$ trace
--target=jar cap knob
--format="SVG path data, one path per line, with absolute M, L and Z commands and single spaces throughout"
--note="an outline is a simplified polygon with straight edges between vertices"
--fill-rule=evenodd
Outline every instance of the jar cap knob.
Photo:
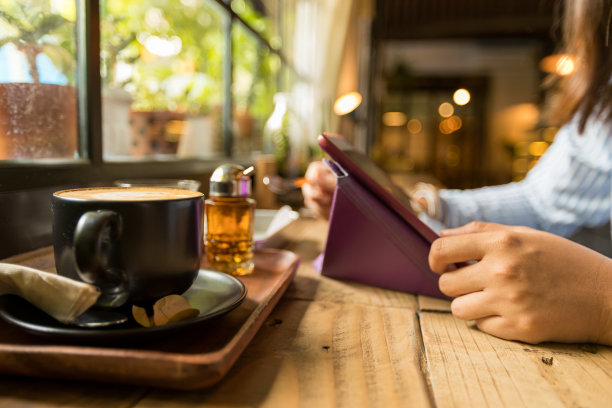
M 254 167 L 251 166 L 246 169 L 240 165 L 228 163 L 217 167 L 210 178 L 210 185 L 209 192 L 210 196 L 223 197 L 249 197 L 251 194 L 251 180 L 250 176 L 254 171 Z

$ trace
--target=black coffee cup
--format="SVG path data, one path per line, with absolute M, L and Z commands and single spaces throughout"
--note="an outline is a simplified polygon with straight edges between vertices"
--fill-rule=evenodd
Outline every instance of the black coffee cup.
M 104 307 L 117 307 L 127 304 L 149 305 L 168 294 L 181 294 L 191 286 L 199 271 L 202 249 L 203 194 L 198 192 L 168 188 L 132 187 L 102 187 L 66 190 L 55 192 L 52 197 L 54 254 L 58 274 L 96 285 L 102 290 L 97 305 Z

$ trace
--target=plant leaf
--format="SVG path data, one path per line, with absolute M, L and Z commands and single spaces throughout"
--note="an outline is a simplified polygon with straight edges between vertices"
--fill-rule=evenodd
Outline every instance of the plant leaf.
M 16 44 L 20 42 L 20 38 L 18 37 L 8 37 L 0 39 L 0 48 L 1 48 L 5 45 L 11 43 Z
M 56 68 L 63 73 L 66 74 L 74 69 L 76 63 L 72 54 L 61 46 L 48 44 L 42 47 L 42 52 L 49 57 L 52 62 Z
M 16 18 L 12 16 L 6 12 L 2 10 L 0 10 L 0 18 L 4 20 L 16 28 L 21 32 L 25 32 L 29 30 Z
M 35 35 L 37 39 L 43 37 L 43 36 L 52 32 L 63 25 L 70 22 L 62 16 L 57 14 L 51 14 L 53 15 L 46 16 L 42 19 L 38 25 L 35 30 Z

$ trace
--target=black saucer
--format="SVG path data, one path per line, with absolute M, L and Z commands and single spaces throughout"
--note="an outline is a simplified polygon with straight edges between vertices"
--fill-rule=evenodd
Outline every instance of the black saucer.
M 183 294 L 192 307 L 200 311 L 200 316 L 160 326 L 147 328 L 139 326 L 130 315 L 127 323 L 101 328 L 83 328 L 75 326 L 62 324 L 20 297 L 12 295 L 0 296 L 0 316 L 10 323 L 20 327 L 31 333 L 55 338 L 61 340 L 102 342 L 106 341 L 147 339 L 148 340 L 198 325 L 232 310 L 242 303 L 246 296 L 247 290 L 244 284 L 233 276 L 219 272 L 201 269 L 191 288 Z

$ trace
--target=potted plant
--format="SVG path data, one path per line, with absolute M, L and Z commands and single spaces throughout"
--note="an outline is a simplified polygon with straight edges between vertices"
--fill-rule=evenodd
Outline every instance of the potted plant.
M 136 38 L 122 53 L 123 68 L 129 68 L 131 75 L 128 81 L 121 86 L 130 93 L 133 100 L 130 113 L 131 136 L 130 141 L 130 156 L 152 156 L 177 155 L 181 157 L 199 156 L 221 151 L 219 106 L 222 102 L 222 74 L 223 44 L 221 21 L 213 18 L 215 10 L 200 3 L 177 8 L 172 1 L 160 0 L 155 9 L 148 6 L 135 7 L 123 2 L 111 3 L 106 11 L 111 16 L 125 16 L 129 6 L 129 16 L 117 24 L 114 33 L 137 33 Z M 137 56 L 134 60 L 125 61 L 132 56 Z
M 77 151 L 77 116 L 76 89 L 73 85 L 75 60 L 74 55 L 73 23 L 59 14 L 50 12 L 49 5 L 14 2 L 13 7 L 0 10 L 0 49 L 4 48 L 12 51 L 12 58 L 2 64 L 14 63 L 19 55 L 26 59 L 27 72 L 21 72 L 21 78 L 14 82 L 0 83 L 0 159 L 25 159 L 74 157 Z M 54 71 L 54 77 L 45 83 L 48 71 Z M 46 70 L 41 69 L 46 63 Z
M 131 137 L 122 137 L 123 150 L 129 148 L 129 155 L 145 157 L 171 154 L 186 157 L 217 154 L 223 150 L 221 138 L 221 106 L 223 102 L 223 77 L 224 39 L 222 19 L 215 18 L 216 9 L 200 2 L 188 2 L 177 8 L 172 0 L 157 0 L 154 7 L 127 2 L 108 2 L 101 12 L 102 28 L 102 70 L 105 100 L 109 90 L 119 89 L 129 92 L 132 99 L 129 121 L 131 126 Z M 259 49 L 253 49 L 254 40 L 243 30 L 236 30 L 232 37 L 241 51 L 233 55 L 235 61 L 233 95 L 234 102 L 233 125 L 237 150 L 249 151 L 257 147 L 258 134 L 257 121 L 263 122 L 271 110 L 273 90 L 269 87 L 273 82 L 271 55 L 259 56 Z M 104 100 L 103 124 L 108 116 Z M 120 102 L 112 102 L 113 111 L 117 109 Z M 124 121 L 112 120 L 115 125 Z

